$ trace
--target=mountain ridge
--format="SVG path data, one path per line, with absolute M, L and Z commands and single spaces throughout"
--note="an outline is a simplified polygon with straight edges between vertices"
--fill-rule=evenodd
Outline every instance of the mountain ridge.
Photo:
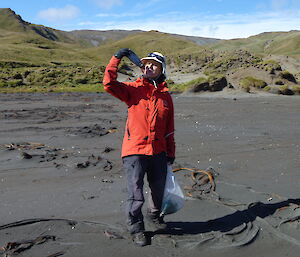
M 71 42 L 79 44 L 90 47 L 98 46 L 106 42 L 113 40 L 120 40 L 130 35 L 146 31 L 138 30 L 80 30 L 64 31 L 55 29 L 41 25 L 36 25 L 29 22 L 23 20 L 21 16 L 15 13 L 12 9 L 8 8 L 0 8 L 0 29 L 11 31 L 20 32 L 34 32 L 39 35 L 47 39 L 55 41 L 60 41 L 69 43 Z M 178 34 L 170 34 L 174 36 L 185 40 L 189 40 L 201 45 L 207 44 L 218 41 L 219 39 L 201 37 L 180 35 Z
M 10 8 L 0 8 L 0 71 L 0 91 L 22 87 L 29 91 L 32 85 L 40 90 L 44 88 L 48 91 L 65 85 L 69 89 L 86 87 L 87 84 L 96 89 L 101 81 L 105 67 L 111 57 L 118 49 L 126 47 L 132 49 L 141 57 L 146 55 L 150 52 L 157 51 L 162 52 L 167 58 L 167 67 L 171 86 L 175 91 L 192 85 L 188 84 L 177 87 L 176 85 L 195 79 L 194 89 L 197 93 L 199 89 L 212 90 L 212 88 L 219 88 L 218 84 L 226 82 L 222 87 L 227 85 L 249 91 L 262 89 L 287 94 L 291 93 L 300 94 L 300 88 L 297 84 L 300 79 L 300 31 L 296 30 L 288 32 L 267 32 L 241 39 L 223 40 L 166 33 L 155 30 L 150 31 L 132 30 L 111 30 L 105 31 L 85 30 L 63 31 L 25 21 Z M 133 79 L 140 71 L 133 66 L 128 59 L 124 57 L 120 66 L 120 72 L 124 74 L 122 79 Z M 208 89 L 207 83 L 212 87 Z
M 121 40 L 129 36 L 147 31 L 137 30 L 81 30 L 63 31 L 41 25 L 36 25 L 23 20 L 21 16 L 17 14 L 10 8 L 0 8 L 0 29 L 10 32 L 28 33 L 31 36 L 36 35 L 52 41 L 74 44 L 84 47 L 96 47 Z M 300 56 L 300 30 L 292 30 L 287 32 L 282 31 L 274 32 L 265 32 L 245 38 L 230 39 L 228 40 L 212 38 L 192 36 L 160 32 L 183 40 L 193 42 L 200 46 L 207 46 L 211 49 L 216 50 L 234 50 L 238 48 L 244 49 L 259 54 L 275 54 L 296 56 Z M 152 32 L 159 32 L 154 30 Z
M 300 56 L 300 30 L 290 30 L 292 31 L 287 31 L 265 32 L 251 36 L 247 38 L 243 38 L 227 40 L 222 40 L 211 45 L 212 49 L 221 50 L 233 50 L 237 48 L 247 49 L 258 54 L 266 54 L 291 55 Z

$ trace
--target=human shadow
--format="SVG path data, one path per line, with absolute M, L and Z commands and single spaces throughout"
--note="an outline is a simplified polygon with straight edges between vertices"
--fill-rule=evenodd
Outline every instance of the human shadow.
M 289 206 L 291 204 L 295 204 L 300 205 L 300 199 L 288 199 L 288 200 L 272 204 L 258 202 L 250 204 L 248 208 L 244 210 L 240 211 L 235 211 L 234 213 L 218 218 L 203 222 L 191 222 L 183 221 L 171 222 L 167 222 L 168 229 L 164 231 L 155 231 L 154 234 L 184 235 L 194 235 L 202 233 L 206 233 L 216 231 L 222 232 L 226 232 L 230 231 L 239 226 L 245 223 L 252 222 L 258 217 L 263 218 L 267 217 L 274 214 L 278 209 Z

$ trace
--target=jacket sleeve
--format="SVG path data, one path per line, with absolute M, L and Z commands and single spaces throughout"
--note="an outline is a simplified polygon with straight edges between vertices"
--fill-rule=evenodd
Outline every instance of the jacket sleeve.
M 124 102 L 128 103 L 129 101 L 130 96 L 129 91 L 129 86 L 124 83 L 117 81 L 117 76 L 118 66 L 121 60 L 113 56 L 110 61 L 105 70 L 103 82 L 104 87 L 105 91 L 109 93 Z
M 167 126 L 166 137 L 167 155 L 169 157 L 174 157 L 175 159 L 175 143 L 174 134 L 175 130 L 174 121 L 174 108 L 172 99 L 170 95 L 169 96 L 169 102 L 170 110 L 167 119 Z

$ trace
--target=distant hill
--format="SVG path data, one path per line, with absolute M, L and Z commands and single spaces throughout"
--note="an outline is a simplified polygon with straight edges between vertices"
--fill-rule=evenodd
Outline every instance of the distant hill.
M 70 37 L 69 36 L 67 32 L 62 31 L 53 29 L 45 26 L 32 24 L 24 20 L 12 10 L 9 8 L 0 8 L 0 29 L 12 32 L 19 32 L 28 33 L 28 35 L 33 35 L 35 34 L 40 36 L 49 40 L 70 43 L 74 43 L 74 40 Z
M 110 30 L 106 31 L 84 30 L 77 30 L 69 32 L 54 29 L 40 25 L 32 24 L 24 20 L 12 10 L 8 8 L 0 8 L 0 31 L 1 35 L 0 52 L 0 60 L 8 61 L 34 63 L 38 64 L 55 62 L 56 63 L 75 62 L 92 63 L 103 59 L 103 64 L 107 63 L 112 54 L 118 49 L 122 47 L 128 47 L 134 49 L 138 54 L 143 55 L 151 51 L 160 51 L 167 55 L 176 55 L 182 52 L 197 51 L 202 48 L 199 45 L 207 44 L 211 42 L 216 42 L 216 40 L 207 38 L 195 37 L 164 33 L 153 31 L 148 32 L 137 30 L 128 31 L 124 30 Z
M 81 63 L 86 63 L 91 61 L 84 56 L 80 55 L 77 50 L 82 48 L 82 43 L 75 38 L 74 39 L 71 33 L 54 29 L 41 25 L 32 24 L 24 20 L 12 10 L 9 8 L 0 8 L 0 35 L 1 39 L 0 46 L 0 61 L 5 62 L 24 63 L 24 65 L 32 64 L 36 65 L 53 63 L 72 63 L 76 62 Z
M 167 58 L 168 77 L 176 83 L 187 81 L 193 78 L 205 77 L 209 79 L 223 75 L 233 87 L 238 88 L 245 84 L 257 83 L 257 79 L 263 81 L 268 85 L 267 90 L 273 90 L 280 86 L 291 88 L 297 86 L 296 92 L 300 91 L 297 84 L 300 79 L 300 31 L 262 33 L 248 38 L 225 40 L 165 33 L 154 30 L 150 31 L 130 30 L 110 30 L 106 31 L 86 30 L 63 31 L 40 25 L 32 24 L 24 20 L 12 10 L 8 8 L 0 8 L 0 68 L 0 87 L 12 87 L 22 85 L 35 85 L 39 87 L 64 84 L 70 86 L 85 84 L 99 85 L 105 66 L 111 57 L 118 49 L 126 47 L 133 49 L 141 58 L 150 52 L 157 51 L 162 52 Z M 121 66 L 126 79 L 134 74 L 135 67 L 131 66 L 128 59 L 124 58 Z M 133 70 L 129 72 L 130 66 Z M 137 73 L 141 72 L 137 69 Z
M 41 25 L 35 25 L 23 20 L 20 15 L 17 15 L 14 11 L 9 8 L 0 8 L 0 29 L 12 32 L 22 32 L 31 34 L 34 33 L 52 41 L 56 41 L 68 43 L 73 43 L 88 47 L 93 47 L 101 45 L 106 43 L 120 40 L 130 35 L 136 34 L 145 31 L 137 30 L 108 30 L 104 31 L 96 30 L 76 30 L 68 32 L 54 29 Z M 211 43 L 218 41 L 218 39 L 200 37 L 188 36 L 172 34 L 174 36 L 182 39 L 191 41 L 199 45 L 203 45 Z
M 127 45 L 133 48 L 140 48 L 142 41 L 145 50 L 146 48 L 153 50 L 154 46 L 160 48 L 168 54 L 184 51 L 187 54 L 193 54 L 197 48 L 195 45 L 201 46 L 200 50 L 204 46 L 213 50 L 230 51 L 241 49 L 249 51 L 257 54 L 268 55 L 284 55 L 298 57 L 300 56 L 300 31 L 280 32 L 270 32 L 261 34 L 247 38 L 227 40 L 222 40 L 211 38 L 189 36 L 152 31 L 147 34 L 145 31 L 135 30 L 128 31 L 124 30 L 109 30 L 105 31 L 87 30 L 75 30 L 70 32 L 58 30 L 41 25 L 35 25 L 23 20 L 19 15 L 9 8 L 0 8 L 0 27 L 1 37 L 0 50 L 8 48 L 10 50 L 16 47 L 16 44 L 33 44 L 37 47 L 46 49 L 67 48 L 69 52 L 83 47 L 92 48 L 86 52 L 105 51 L 111 53 L 110 49 L 115 49 Z M 168 39 L 166 43 L 164 37 Z M 104 47 L 97 49 L 97 47 Z
M 199 45 L 207 45 L 218 42 L 222 39 L 210 38 L 202 37 L 190 36 L 175 34 L 171 34 L 171 35 L 182 39 L 191 41 Z
M 96 47 L 103 44 L 112 42 L 120 40 L 130 35 L 135 34 L 142 32 L 141 30 L 134 30 L 130 31 L 124 30 L 109 30 L 105 31 L 93 30 L 75 30 L 69 32 L 72 37 L 83 44 L 87 46 L 91 46 Z
M 130 35 L 120 40 L 116 41 L 93 48 L 84 49 L 83 52 L 92 59 L 96 56 L 101 56 L 101 61 L 102 59 L 105 64 L 115 52 L 117 49 L 125 47 L 129 48 L 134 49 L 136 53 L 140 56 L 144 56 L 150 52 L 157 51 L 164 53 L 167 57 L 171 57 L 178 56 L 181 54 L 197 52 L 201 51 L 203 47 L 191 41 L 184 39 L 180 37 L 175 37 L 171 34 L 154 31 L 150 31 L 148 32 L 141 32 L 136 34 Z
M 23 32 L 27 31 L 30 24 L 30 23 L 24 21 L 21 17 L 22 16 L 17 15 L 14 11 L 9 8 L 0 8 L 0 29 L 3 29 L 9 31 L 19 32 Z
M 75 40 L 80 41 L 84 44 L 90 46 L 94 46 L 96 47 L 104 44 L 110 42 L 114 42 L 122 39 L 128 36 L 136 34 L 143 32 L 147 32 L 146 31 L 136 30 L 108 30 L 104 31 L 94 30 L 76 30 L 69 32 L 72 36 L 72 38 L 77 39 Z M 189 36 L 176 34 L 172 34 L 166 33 L 168 34 L 175 37 L 183 40 L 187 40 L 197 44 L 198 45 L 206 45 L 217 42 L 221 39 L 207 38 L 203 37 Z M 154 32 L 160 32 L 158 31 L 151 31 Z
M 250 51 L 254 53 L 263 54 L 283 55 L 299 57 L 300 55 L 300 30 L 294 30 L 287 32 L 267 32 L 246 38 L 241 39 L 223 40 L 219 41 L 215 44 L 211 45 L 212 49 L 224 50 L 229 51 L 227 50 L 244 49 Z

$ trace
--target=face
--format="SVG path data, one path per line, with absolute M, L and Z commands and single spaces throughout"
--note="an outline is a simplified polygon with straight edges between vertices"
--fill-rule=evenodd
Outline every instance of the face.
M 152 79 L 157 78 L 162 72 L 162 68 L 161 64 L 153 60 L 147 60 L 143 68 L 143 72 L 146 77 Z

